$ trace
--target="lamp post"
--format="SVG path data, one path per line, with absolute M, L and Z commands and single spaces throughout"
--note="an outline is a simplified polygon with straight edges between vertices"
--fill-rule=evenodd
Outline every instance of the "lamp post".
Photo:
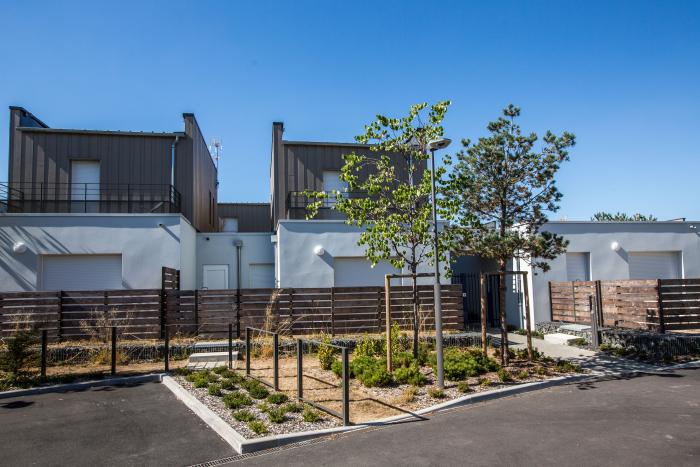
M 436 339 L 437 375 L 437 384 L 439 389 L 444 389 L 443 345 L 442 324 L 441 295 L 440 276 L 439 253 L 438 227 L 437 220 L 436 193 L 435 166 L 435 151 L 446 148 L 452 141 L 446 138 L 442 138 L 428 143 L 427 148 L 431 154 L 431 184 L 432 206 L 433 228 L 434 252 L 434 311 L 435 317 Z

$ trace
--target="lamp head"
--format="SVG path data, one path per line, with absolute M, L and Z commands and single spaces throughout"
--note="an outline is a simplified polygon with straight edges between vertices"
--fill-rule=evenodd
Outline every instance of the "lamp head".
M 451 141 L 449 138 L 442 138 L 428 142 L 428 149 L 432 151 L 434 151 L 444 149 L 450 145 Z

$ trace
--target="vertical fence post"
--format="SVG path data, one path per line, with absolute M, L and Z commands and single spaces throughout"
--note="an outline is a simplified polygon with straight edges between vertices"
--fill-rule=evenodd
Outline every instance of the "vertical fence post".
M 596 288 L 596 307 L 599 327 L 605 325 L 603 313 L 602 292 L 602 285 L 600 280 L 595 280 Z
M 228 368 L 232 370 L 233 352 L 233 331 L 232 327 L 233 327 L 232 323 L 229 323 L 228 328 Z
M 331 336 L 335 336 L 335 319 L 334 315 L 335 309 L 335 287 L 331 287 L 330 295 L 331 299 L 330 309 L 331 315 Z
M 572 281 L 571 284 L 572 291 L 572 295 L 573 313 L 574 323 L 577 323 L 576 302 L 576 294 L 575 281 Z
M 57 335 L 59 342 L 62 337 L 62 331 L 63 323 L 62 325 L 63 317 L 63 298 L 62 300 L 63 291 L 57 291 L 58 307 L 58 318 Z
M 342 385 L 342 395 L 343 409 L 342 407 L 343 422 L 344 426 L 350 425 L 350 416 L 349 412 L 350 410 L 349 403 L 350 399 L 349 394 L 349 362 L 348 349 L 344 347 L 342 350 L 342 378 L 343 376 Z
M 163 326 L 164 348 L 164 362 L 165 372 L 169 372 L 169 331 L 167 325 Z
M 199 334 L 199 317 L 198 313 L 199 303 L 199 290 L 195 288 L 194 295 L 194 318 L 196 333 L 198 337 Z
M 114 375 L 116 374 L 117 342 L 117 330 L 116 326 L 112 326 L 111 331 L 111 374 Z
M 589 302 L 591 322 L 591 337 L 590 348 L 593 350 L 597 350 L 600 345 L 599 341 L 597 309 L 597 300 L 595 300 L 593 295 L 589 295 Z
M 665 325 L 663 301 L 661 289 L 661 280 L 658 278 L 656 288 L 658 304 L 659 326 L 659 333 L 665 334 Z
M 552 285 L 550 280 L 548 283 L 548 295 L 549 299 L 550 315 L 550 321 L 554 321 L 553 314 L 552 292 Z
M 47 330 L 43 329 L 41 333 L 41 378 L 42 380 L 46 379 L 47 353 Z
M 279 337 L 278 333 L 273 333 L 272 337 L 273 339 L 273 385 L 275 391 L 279 391 L 279 347 L 278 349 L 279 343 Z
M 303 343 L 302 339 L 297 339 L 297 387 L 298 399 L 301 400 L 303 399 Z
M 240 325 L 241 303 L 241 292 L 239 287 L 236 291 L 236 330 L 237 338 L 240 338 Z
M 487 355 L 487 293 L 486 277 L 483 271 L 480 275 L 480 309 L 481 331 L 481 341 L 482 352 Z
M 251 344 L 251 329 L 248 327 L 246 327 L 245 332 L 246 354 L 245 370 L 246 376 L 250 376 L 250 366 Z
M 385 307 L 386 321 L 385 325 L 386 341 L 387 369 L 388 373 L 392 373 L 393 367 L 391 345 L 391 304 L 390 283 L 390 279 L 389 275 L 385 275 Z

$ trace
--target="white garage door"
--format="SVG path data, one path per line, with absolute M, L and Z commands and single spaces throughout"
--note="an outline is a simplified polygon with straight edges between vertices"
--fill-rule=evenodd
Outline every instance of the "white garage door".
M 275 283 L 274 264 L 250 264 L 249 287 L 252 288 L 274 288 Z
M 371 263 L 362 257 L 355 258 L 334 258 L 333 262 L 334 272 L 334 286 L 339 287 L 384 286 L 384 276 L 387 274 L 395 274 L 399 271 L 390 264 L 386 262 L 379 263 L 372 268 Z
M 629 252 L 628 259 L 630 279 L 677 279 L 681 278 L 681 264 L 679 252 Z
M 566 252 L 567 281 L 586 281 L 590 280 L 589 263 L 589 253 L 580 253 Z
M 69 255 L 45 255 L 42 259 L 41 289 L 46 290 L 91 290 L 120 289 L 124 288 L 122 282 L 122 255 Z

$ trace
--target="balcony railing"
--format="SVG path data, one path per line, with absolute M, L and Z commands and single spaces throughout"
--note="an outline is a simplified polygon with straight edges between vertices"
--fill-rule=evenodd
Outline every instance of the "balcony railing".
M 304 191 L 292 191 L 288 193 L 287 205 L 289 209 L 304 209 L 309 205 L 318 199 L 306 195 Z M 330 209 L 334 207 L 337 202 L 337 197 L 333 192 L 326 191 L 322 193 L 326 193 L 327 197 L 321 200 L 320 209 Z M 362 192 L 341 192 L 340 195 L 345 198 L 361 198 L 366 196 L 366 193 Z
M 170 184 L 110 184 L 88 183 L 0 183 L 0 210 L 7 212 L 44 213 L 180 213 L 181 199 L 180 193 Z

